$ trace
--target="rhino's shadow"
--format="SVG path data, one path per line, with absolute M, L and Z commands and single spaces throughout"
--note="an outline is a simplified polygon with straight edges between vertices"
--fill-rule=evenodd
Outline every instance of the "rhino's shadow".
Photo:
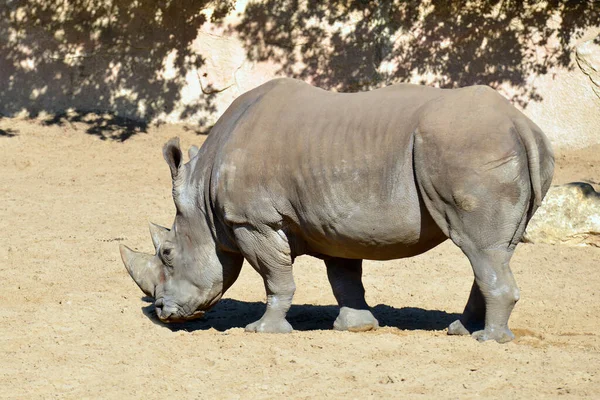
M 223 331 L 233 328 L 242 328 L 260 318 L 265 309 L 265 304 L 261 302 L 245 302 L 232 299 L 223 299 L 201 319 L 181 323 L 165 324 L 158 320 L 153 303 L 142 308 L 143 313 L 155 323 L 175 331 L 185 330 L 190 331 L 214 329 L 219 331 Z M 371 309 L 381 325 L 395 327 L 405 330 L 445 330 L 450 323 L 459 318 L 460 314 L 446 312 L 439 310 L 428 310 L 420 308 L 409 307 L 397 308 L 382 304 L 379 304 Z M 302 305 L 292 305 L 287 318 L 295 330 L 302 331 L 332 329 L 334 321 L 339 311 L 338 307 L 333 305 L 316 305 L 304 304 Z M 152 298 L 142 298 L 146 301 L 152 302 Z

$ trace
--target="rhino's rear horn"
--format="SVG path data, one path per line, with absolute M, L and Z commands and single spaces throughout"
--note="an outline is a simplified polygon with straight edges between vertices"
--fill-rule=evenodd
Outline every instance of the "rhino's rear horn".
M 143 292 L 150 297 L 154 297 L 155 289 L 159 282 L 161 270 L 155 256 L 134 251 L 124 245 L 120 245 L 120 251 L 121 257 L 126 268 L 130 275 Z
M 198 153 L 199 152 L 199 148 L 197 146 L 193 145 L 189 148 L 188 153 L 188 155 L 190 160 L 194 158 Z
M 170 230 L 166 228 L 151 222 L 149 224 L 149 228 L 155 250 L 157 251 L 160 246 L 166 239 L 166 237 Z

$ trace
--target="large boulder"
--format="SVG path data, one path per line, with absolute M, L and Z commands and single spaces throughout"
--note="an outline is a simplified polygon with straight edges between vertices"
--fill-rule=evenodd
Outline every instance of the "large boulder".
M 551 187 L 545 198 L 543 203 L 529 223 L 523 241 L 534 243 L 554 243 L 574 245 L 592 245 L 600 247 L 600 193 L 596 192 L 590 184 L 577 182 Z

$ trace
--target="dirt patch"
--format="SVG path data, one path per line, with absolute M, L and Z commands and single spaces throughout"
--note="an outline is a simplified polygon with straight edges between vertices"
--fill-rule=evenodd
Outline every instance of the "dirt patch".
M 575 397 L 594 397 L 600 390 L 600 345 L 598 341 L 600 306 L 600 249 L 521 244 L 511 264 L 522 292 L 510 323 L 518 338 L 508 345 L 480 344 L 470 338 L 446 336 L 445 328 L 462 312 L 473 276 L 466 258 L 449 241 L 421 256 L 404 260 L 364 263 L 367 299 L 384 327 L 375 332 L 351 333 L 331 331 L 337 311 L 322 261 L 300 256 L 294 269 L 298 290 L 289 318 L 296 331 L 289 335 L 244 334 L 242 327 L 262 314 L 264 294 L 261 278 L 247 265 L 226 298 L 202 320 L 167 327 L 156 320 L 152 305 L 130 279 L 120 261 L 117 244 L 124 243 L 143 251 L 152 250 L 147 221 L 170 226 L 174 212 L 168 167 L 162 159 L 161 146 L 170 136 L 181 135 L 182 145 L 201 144 L 204 138 L 181 126 L 150 127 L 122 142 L 88 134 L 84 123 L 45 125 L 33 121 L 0 120 L 0 194 L 0 233 L 1 328 L 0 397 L 21 398 L 246 398 L 338 398 L 461 397 L 535 398 L 565 394 Z M 587 179 L 597 183 L 600 178 L 599 146 L 573 152 L 558 152 L 556 183 Z

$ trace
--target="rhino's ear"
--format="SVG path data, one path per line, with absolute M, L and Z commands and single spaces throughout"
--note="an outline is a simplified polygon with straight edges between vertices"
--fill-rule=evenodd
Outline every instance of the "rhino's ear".
M 166 161 L 169 166 L 171 171 L 172 179 L 175 180 L 183 166 L 183 155 L 180 146 L 179 138 L 177 137 L 171 139 L 164 145 L 163 150 L 163 155 Z
M 189 148 L 188 153 L 188 155 L 190 160 L 194 158 L 198 153 L 199 152 L 199 148 L 197 146 L 193 145 Z
M 166 240 L 167 234 L 171 231 L 166 228 L 151 222 L 149 224 L 149 228 L 155 250 L 158 250 L 159 246 Z

